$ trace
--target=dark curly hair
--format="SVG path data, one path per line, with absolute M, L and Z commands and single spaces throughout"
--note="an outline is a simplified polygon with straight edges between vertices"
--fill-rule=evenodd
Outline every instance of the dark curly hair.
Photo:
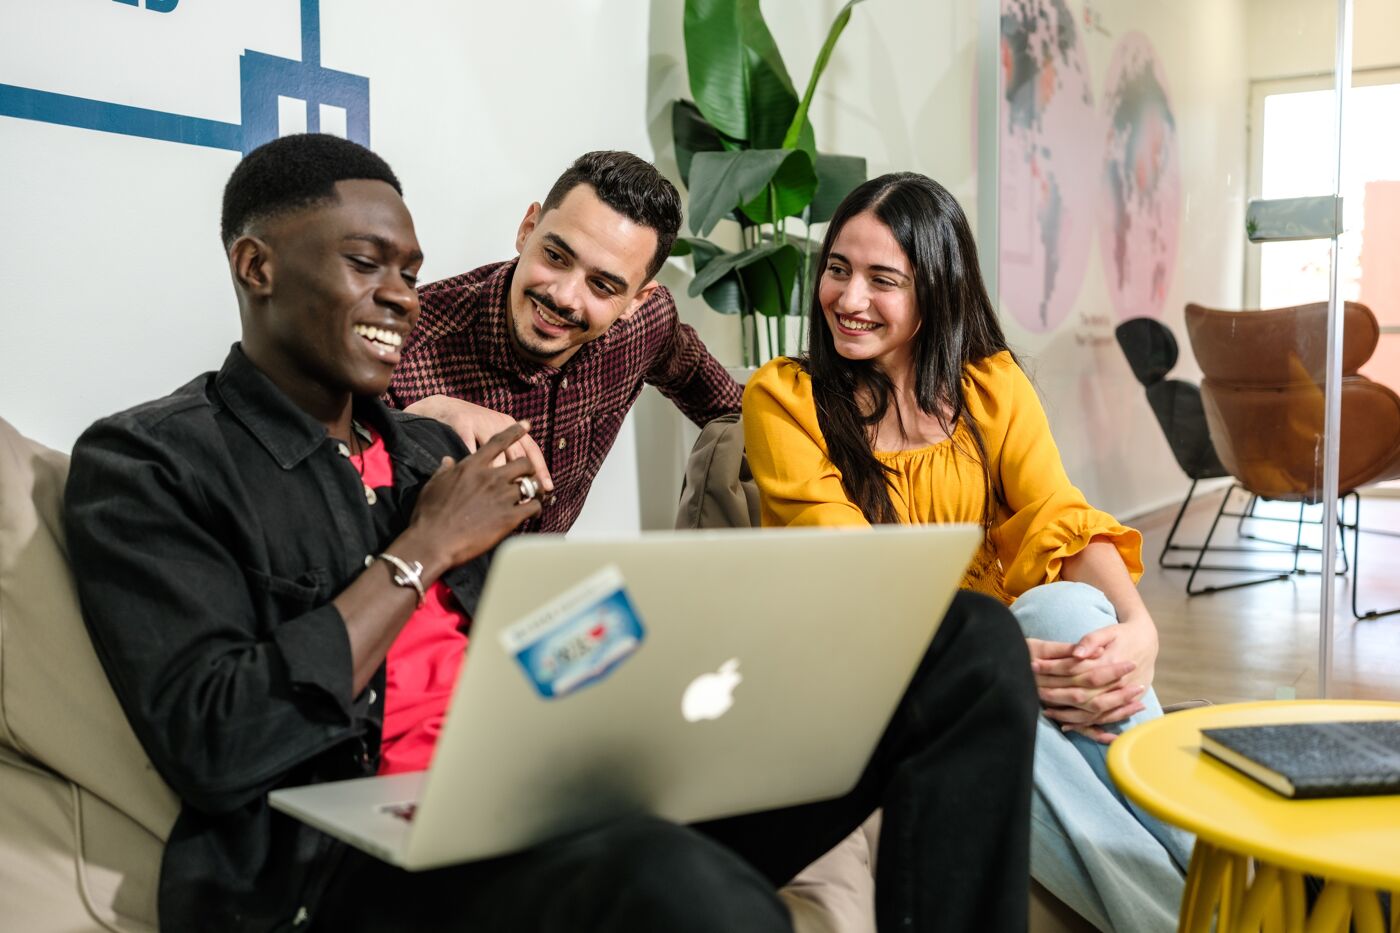
M 657 236 L 657 247 L 646 274 L 648 279 L 654 277 L 668 257 L 680 226 L 682 213 L 680 197 L 673 184 L 660 174 L 653 165 L 633 154 L 622 151 L 593 151 L 580 156 L 555 182 L 542 204 L 542 210 L 546 212 L 558 206 L 572 189 L 583 183 L 591 186 L 601 201 L 634 222 L 654 230 Z
M 221 238 L 226 249 L 254 223 L 285 213 L 336 199 L 334 185 L 341 180 L 364 179 L 384 181 L 402 195 L 400 182 L 383 159 L 359 144 L 328 134 L 297 134 L 278 138 L 253 150 L 235 168 L 223 192 L 221 220 Z

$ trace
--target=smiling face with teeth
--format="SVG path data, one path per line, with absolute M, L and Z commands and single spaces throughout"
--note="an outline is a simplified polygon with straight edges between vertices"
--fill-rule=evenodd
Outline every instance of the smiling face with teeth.
M 589 184 L 579 184 L 556 207 L 544 212 L 539 203 L 531 204 L 519 229 L 516 244 L 520 258 L 511 280 L 508 298 L 509 330 L 516 353 L 530 361 L 556 367 L 562 367 L 583 345 L 603 335 L 615 322 L 632 317 L 658 285 L 646 274 L 657 248 L 657 232 L 632 220 L 604 203 Z
M 386 390 L 402 344 L 418 319 L 419 305 L 415 285 L 422 257 L 410 215 L 399 193 L 382 181 L 356 179 L 335 183 L 336 197 L 262 221 L 230 246 L 230 260 L 239 294 L 243 329 L 242 345 L 249 359 L 308 413 L 330 426 L 348 417 L 349 403 L 354 396 L 378 396 Z
M 819 283 L 818 298 L 837 353 L 848 360 L 876 360 L 884 372 L 897 381 L 913 367 L 913 340 L 923 322 L 918 307 L 912 264 L 887 225 L 868 210 L 850 218 L 837 233 Z

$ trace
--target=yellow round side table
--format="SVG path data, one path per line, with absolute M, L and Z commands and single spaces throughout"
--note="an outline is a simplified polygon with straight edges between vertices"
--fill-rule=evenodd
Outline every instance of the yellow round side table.
M 1205 707 L 1170 714 L 1127 731 L 1109 747 L 1108 771 L 1122 792 L 1152 815 L 1198 835 L 1189 869 L 1178 928 L 1181 933 L 1209 933 L 1215 920 L 1217 933 L 1346 933 L 1352 923 L 1357 933 L 1400 933 L 1400 818 L 1400 795 L 1300 800 L 1285 798 L 1199 750 L 1202 728 L 1327 720 L 1400 719 L 1400 703 L 1320 700 L 1246 703 Z M 1325 878 L 1325 887 L 1308 915 L 1304 897 L 1303 874 Z M 1383 917 L 1377 892 L 1392 891 L 1390 918 Z

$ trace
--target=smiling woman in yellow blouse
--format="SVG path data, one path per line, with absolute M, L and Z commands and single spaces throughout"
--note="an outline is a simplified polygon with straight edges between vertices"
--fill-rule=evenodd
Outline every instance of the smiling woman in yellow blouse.
M 760 492 L 763 524 L 773 526 L 967 522 L 982 524 L 986 536 L 962 584 L 1008 603 L 1026 635 L 1044 712 L 1037 735 L 1032 824 L 1032 874 L 1101 930 L 1173 931 L 1191 839 L 1131 807 L 1113 788 L 1104 765 L 1105 747 L 1121 729 L 1162 712 L 1150 687 L 1157 650 L 1156 628 L 1134 585 L 1142 571 L 1140 534 L 1090 506 L 1065 473 L 1042 406 L 1007 342 L 984 288 L 969 224 L 953 196 L 921 174 L 903 173 L 874 178 L 848 195 L 829 225 L 821 256 L 820 281 L 811 312 L 809 356 L 775 359 L 752 376 L 743 399 L 747 455 Z

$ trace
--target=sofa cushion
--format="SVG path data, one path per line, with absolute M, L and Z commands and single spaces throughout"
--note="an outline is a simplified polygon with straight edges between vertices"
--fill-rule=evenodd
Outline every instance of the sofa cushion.
M 676 522 L 676 529 L 757 527 L 760 522 L 758 491 L 745 457 L 743 427 L 738 414 L 721 416 L 709 422 L 700 433 L 687 462 Z
M 0 785 L 5 791 L 0 806 L 0 915 L 5 929 L 35 933 L 86 933 L 105 930 L 120 933 L 154 933 L 158 876 L 162 846 L 155 836 L 93 795 L 7 749 L 0 749 Z
M 125 813 L 158 838 L 165 840 L 178 812 L 178 801 L 154 770 L 126 720 L 93 649 L 83 622 L 67 558 L 62 526 L 61 499 L 69 458 L 21 436 L 12 426 L 0 418 L 0 743 L 44 765 Z

